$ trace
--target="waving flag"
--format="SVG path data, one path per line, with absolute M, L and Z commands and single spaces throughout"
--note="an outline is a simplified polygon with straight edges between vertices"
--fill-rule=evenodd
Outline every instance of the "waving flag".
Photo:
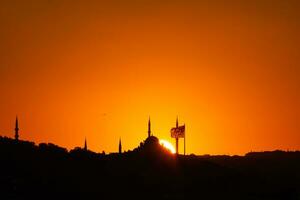
M 171 137 L 174 138 L 184 138 L 185 136 L 185 125 L 181 126 L 175 127 L 171 129 Z

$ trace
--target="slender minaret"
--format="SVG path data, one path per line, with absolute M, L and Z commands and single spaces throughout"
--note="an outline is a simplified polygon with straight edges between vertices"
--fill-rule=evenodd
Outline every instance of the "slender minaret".
M 119 140 L 119 154 L 123 153 L 122 152 L 122 148 L 121 137 Z
M 148 137 L 152 136 L 151 135 L 151 125 L 150 118 L 149 116 L 148 125 Z
M 174 138 L 176 139 L 176 154 L 178 155 L 179 150 L 178 152 L 179 148 L 178 150 L 178 144 L 179 140 L 178 142 L 179 138 L 178 137 Z M 178 117 L 177 115 L 176 122 L 176 130 L 178 127 Z
M 184 133 L 184 155 L 186 155 L 186 133 Z M 185 128 L 185 123 L 184 126 Z
M 19 138 L 19 134 L 18 131 L 19 133 L 18 119 L 16 116 L 15 129 L 15 139 L 17 142 Z
M 87 141 L 85 137 L 84 150 L 87 151 Z

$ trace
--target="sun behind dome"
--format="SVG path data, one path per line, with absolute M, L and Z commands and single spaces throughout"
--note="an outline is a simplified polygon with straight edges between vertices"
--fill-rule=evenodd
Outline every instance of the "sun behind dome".
M 151 124 L 150 119 L 149 117 L 148 126 L 148 137 L 142 142 L 141 142 L 139 147 L 134 150 L 135 151 L 143 154 L 152 155 L 162 155 L 166 153 L 169 153 L 169 151 L 163 147 L 162 146 L 159 141 L 159 139 L 151 134 Z

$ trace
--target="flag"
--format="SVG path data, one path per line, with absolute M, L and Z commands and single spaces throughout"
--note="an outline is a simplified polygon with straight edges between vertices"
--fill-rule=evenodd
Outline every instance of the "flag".
M 171 137 L 174 138 L 184 138 L 185 136 L 185 125 L 181 126 L 175 127 L 171 129 Z

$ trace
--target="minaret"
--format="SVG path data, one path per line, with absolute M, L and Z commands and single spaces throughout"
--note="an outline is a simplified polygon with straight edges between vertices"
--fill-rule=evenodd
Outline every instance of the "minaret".
M 179 151 L 178 144 L 179 140 L 178 142 L 179 138 L 178 137 L 174 138 L 176 139 L 176 153 L 178 156 L 178 149 Z M 178 117 L 177 115 L 176 122 L 176 129 L 178 129 Z
M 85 137 L 84 150 L 87 151 L 87 141 Z
M 15 129 L 15 139 L 17 142 L 19 138 L 19 134 L 18 131 L 19 133 L 18 119 L 16 116 Z
M 150 118 L 149 116 L 148 127 L 148 137 L 152 136 L 151 135 L 151 125 Z
M 119 140 L 119 154 L 123 153 L 122 152 L 122 149 L 121 138 Z

